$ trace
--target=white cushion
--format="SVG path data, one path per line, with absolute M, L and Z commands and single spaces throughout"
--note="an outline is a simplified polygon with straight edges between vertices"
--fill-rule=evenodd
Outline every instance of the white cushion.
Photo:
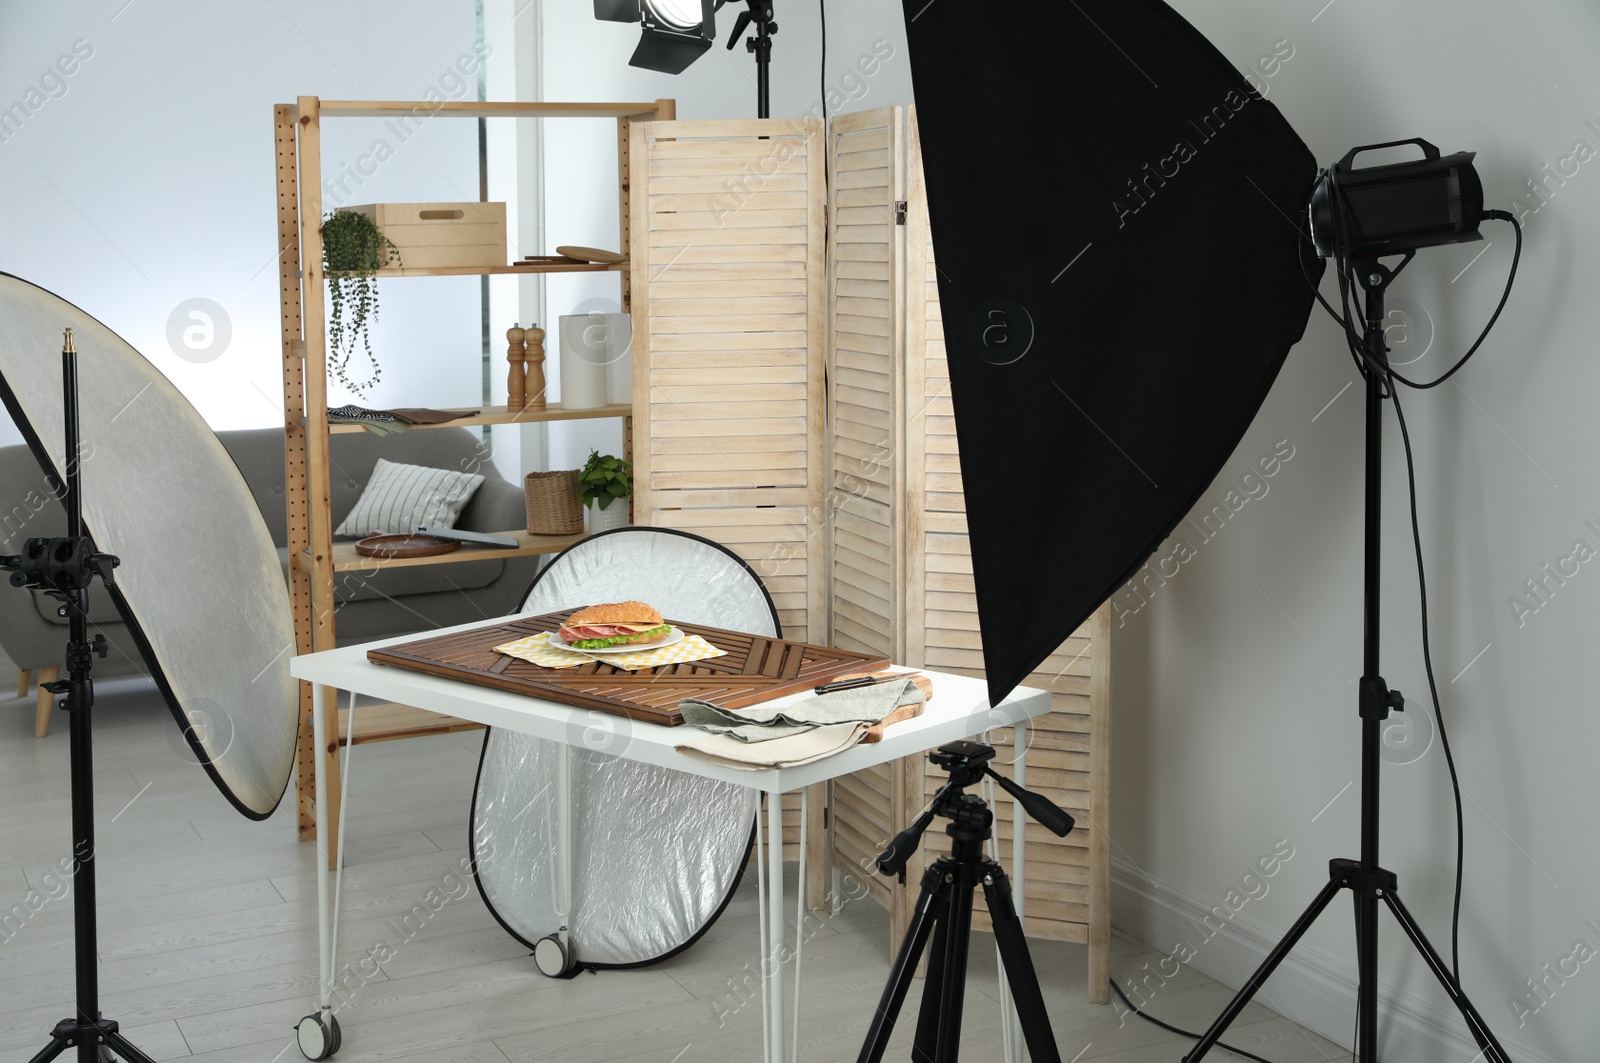
M 335 531 L 336 535 L 362 537 L 372 534 L 407 533 L 422 525 L 441 528 L 453 528 L 463 509 L 484 479 L 483 475 L 392 462 L 379 458 L 367 485 L 353 509 Z

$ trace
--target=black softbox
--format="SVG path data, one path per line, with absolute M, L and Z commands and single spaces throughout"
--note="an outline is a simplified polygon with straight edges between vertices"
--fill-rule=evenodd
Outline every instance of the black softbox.
M 1290 347 L 1304 332 L 1321 266 L 1304 239 L 1301 218 L 1317 171 L 1313 156 L 1272 104 L 1182 17 L 1157 0 L 1089 0 L 1020 4 L 906 0 L 905 9 L 990 698 L 1001 699 L 1140 568 L 1217 475 L 1260 406 Z

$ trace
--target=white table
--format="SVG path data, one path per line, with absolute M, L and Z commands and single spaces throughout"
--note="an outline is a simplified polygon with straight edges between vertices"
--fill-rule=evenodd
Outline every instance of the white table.
M 799 987 L 804 922 L 806 787 L 998 728 L 1020 725 L 1051 710 L 1048 692 L 1019 686 L 997 706 L 990 707 L 983 680 L 922 670 L 933 682 L 933 697 L 920 716 L 888 727 L 881 742 L 857 746 L 812 764 L 778 770 L 748 771 L 716 765 L 676 751 L 683 730 L 631 720 L 629 741 L 620 755 L 630 760 L 669 768 L 758 790 L 767 797 L 765 832 L 757 815 L 757 841 L 759 881 L 759 931 L 767 969 L 763 995 L 764 1063 L 780 1063 L 785 1059 L 782 942 L 784 898 L 781 795 L 801 791 L 799 906 L 795 947 L 795 1001 L 793 1058 L 798 1063 Z M 419 636 L 411 635 L 297 657 L 291 663 L 292 676 L 313 683 L 314 744 L 319 753 L 328 749 L 329 690 L 342 690 L 566 744 L 583 733 L 590 710 L 367 661 L 369 649 L 413 641 Z M 325 1021 L 331 1018 L 336 965 L 336 885 L 341 869 L 318 859 L 320 1007 Z M 1025 811 L 1015 802 L 1011 876 L 1018 919 L 1023 913 Z M 1022 1063 L 1022 1038 L 1001 974 L 1001 992 L 1007 1061 Z M 330 837 L 328 783 L 318 754 L 315 788 L 318 837 Z M 1025 785 L 1026 739 L 1015 739 L 1014 781 Z M 432 632 L 430 638 L 483 625 L 482 621 Z M 779 704 L 808 696 L 799 693 L 773 702 Z M 341 836 L 338 864 L 346 847 Z

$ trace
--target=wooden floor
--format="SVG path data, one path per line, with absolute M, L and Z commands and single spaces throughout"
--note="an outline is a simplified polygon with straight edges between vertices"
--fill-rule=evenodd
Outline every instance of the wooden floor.
M 420 927 L 401 922 L 432 888 L 448 892 L 465 849 L 469 800 L 481 735 L 463 734 L 361 747 L 354 750 L 343 939 L 347 960 L 388 944 L 395 954 L 371 982 L 352 981 L 339 1015 L 345 1037 L 339 1061 L 412 1060 L 433 1063 L 623 1063 L 748 1063 L 760 1056 L 755 885 L 748 881 L 717 925 L 694 948 L 655 967 L 554 981 L 538 975 L 524 948 L 499 929 L 475 894 L 452 900 Z M 313 848 L 296 842 L 288 807 L 265 823 L 250 823 L 233 812 L 180 747 L 176 729 L 151 689 L 131 680 L 103 683 L 96 712 L 102 1007 L 137 1045 L 158 1060 L 254 1063 L 300 1060 L 290 1028 L 314 1006 L 317 971 Z M 3 700 L 0 711 L 0 1061 L 28 1060 L 72 1006 L 71 901 L 57 864 L 71 857 L 65 719 L 43 741 L 32 738 L 33 701 Z M 833 915 L 806 947 L 802 1058 L 810 1063 L 854 1059 L 887 970 L 887 916 L 865 900 Z M 1084 999 L 1084 949 L 1039 942 L 1035 956 L 1063 1058 L 1126 1063 L 1180 1060 L 1188 1043 L 1115 1007 L 1091 1006 Z M 1253 1004 L 1229 1040 L 1280 1063 L 1345 1058 L 1340 1048 Z M 992 943 L 978 936 L 969 980 L 964 1058 L 987 1062 L 1000 1058 Z M 1178 1026 L 1203 1027 L 1228 999 L 1227 990 L 1186 969 L 1151 997 L 1150 1010 Z M 1124 978 L 1141 974 L 1160 954 L 1128 939 L 1118 939 L 1112 970 Z M 909 1002 L 890 1058 L 907 1058 L 914 1002 Z

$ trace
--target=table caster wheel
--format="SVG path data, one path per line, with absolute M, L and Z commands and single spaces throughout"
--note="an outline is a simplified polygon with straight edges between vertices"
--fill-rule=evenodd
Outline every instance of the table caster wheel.
M 533 954 L 536 966 L 541 973 L 550 978 L 571 978 L 576 972 L 576 966 L 570 951 L 557 934 L 551 934 L 536 942 Z
M 312 1014 L 303 1018 L 296 1026 L 296 1036 L 299 1047 L 306 1059 L 316 1061 L 330 1059 L 342 1045 L 342 1036 L 338 1020 L 329 1013 L 325 1022 L 321 1014 Z

